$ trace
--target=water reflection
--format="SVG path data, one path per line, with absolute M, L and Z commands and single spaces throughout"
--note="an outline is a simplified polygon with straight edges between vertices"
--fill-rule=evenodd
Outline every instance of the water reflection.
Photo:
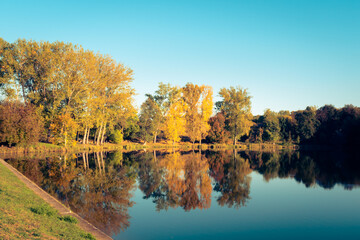
M 157 211 L 166 210 L 170 208 L 181 208 L 186 211 L 211 208 L 212 198 L 218 205 L 236 209 L 245 206 L 251 200 L 250 196 L 251 176 L 254 171 L 260 173 L 267 182 L 277 178 L 291 178 L 307 187 L 313 187 L 317 186 L 328 189 L 332 188 L 337 184 L 341 185 L 346 189 L 350 190 L 360 185 L 360 159 L 358 153 L 324 152 L 238 152 L 231 150 L 214 152 L 210 151 L 169 151 L 107 152 L 102 152 L 45 156 L 33 156 L 31 160 L 24 161 L 25 157 L 9 156 L 0 156 L 48 192 L 59 199 L 66 205 L 99 228 L 111 235 L 115 235 L 125 230 L 130 224 L 129 208 L 135 203 L 131 200 L 134 190 L 138 187 L 143 194 L 143 198 L 154 202 Z

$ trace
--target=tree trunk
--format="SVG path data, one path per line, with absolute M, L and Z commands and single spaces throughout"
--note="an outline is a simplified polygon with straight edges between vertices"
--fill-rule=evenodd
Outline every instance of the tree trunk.
M 89 126 L 86 140 L 86 144 L 89 144 L 89 138 L 90 132 L 90 128 Z
M 97 140 L 96 141 L 96 145 L 99 145 L 100 143 L 102 130 L 103 124 L 101 123 L 98 133 Z
M 98 132 L 99 129 L 97 127 L 94 135 L 94 137 L 93 144 L 96 145 L 97 136 Z
M 85 145 L 87 137 L 87 131 L 88 127 L 87 126 L 84 132 L 83 141 L 83 145 Z
M 101 145 L 105 144 L 104 143 L 104 136 L 106 132 L 106 123 L 103 127 L 102 135 L 101 140 Z
M 156 143 L 157 138 L 157 134 L 155 132 L 154 139 L 154 143 Z

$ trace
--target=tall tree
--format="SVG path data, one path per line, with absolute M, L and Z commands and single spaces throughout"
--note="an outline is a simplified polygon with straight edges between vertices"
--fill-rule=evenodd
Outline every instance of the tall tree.
M 185 133 L 185 119 L 186 105 L 182 97 L 181 91 L 175 91 L 173 92 L 177 94 L 172 95 L 171 100 L 171 104 L 168 112 L 165 119 L 164 128 L 164 133 L 166 137 L 174 143 L 180 141 L 180 136 Z

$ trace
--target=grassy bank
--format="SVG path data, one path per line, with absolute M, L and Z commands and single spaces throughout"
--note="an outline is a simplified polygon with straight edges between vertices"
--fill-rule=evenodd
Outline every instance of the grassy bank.
M 76 225 L 77 220 L 70 216 L 60 216 L 58 212 L 32 191 L 26 187 L 24 183 L 22 182 L 2 164 L 0 164 L 0 239 L 96 239 L 90 234 L 85 232 Z

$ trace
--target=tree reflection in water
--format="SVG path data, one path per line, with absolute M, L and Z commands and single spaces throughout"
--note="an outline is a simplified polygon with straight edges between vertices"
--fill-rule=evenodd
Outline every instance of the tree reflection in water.
M 130 224 L 128 210 L 134 204 L 131 200 L 132 193 L 136 186 L 136 179 L 138 179 L 139 188 L 144 194 L 144 199 L 151 199 L 156 205 L 157 211 L 181 207 L 186 211 L 197 209 L 208 209 L 211 205 L 212 190 L 217 192 L 219 196 L 215 197 L 218 205 L 237 208 L 245 206 L 250 199 L 251 173 L 255 171 L 261 174 L 266 182 L 276 178 L 292 178 L 308 187 L 318 186 L 329 189 L 338 184 L 349 190 L 360 185 L 360 161 L 359 153 L 344 152 L 260 152 L 225 150 L 227 151 L 164 151 L 115 152 L 107 153 L 102 152 L 58 155 L 47 157 L 39 157 L 33 156 L 31 160 L 24 162 L 25 157 L 14 157 L 0 156 L 48 192 L 59 199 L 80 215 L 110 235 L 124 231 Z
M 149 154 L 144 154 L 144 157 L 139 158 L 139 176 L 140 188 L 144 193 L 146 198 L 152 198 L 156 206 L 157 210 L 180 207 L 184 208 L 187 211 L 198 208 L 209 208 L 211 203 L 211 194 L 212 188 L 210 178 L 208 174 L 209 166 L 206 158 L 202 155 L 194 152 L 182 153 L 175 151 L 170 152 L 163 152 L 158 155 L 155 151 L 152 156 Z
M 215 182 L 214 190 L 220 192 L 221 196 L 217 200 L 218 204 L 222 206 L 234 207 L 238 208 L 245 205 L 250 198 L 250 187 L 251 177 L 248 175 L 253 171 L 250 167 L 250 163 L 239 155 L 236 151 L 220 151 L 222 152 L 209 153 L 209 161 L 211 166 L 211 170 L 210 175 L 214 178 Z

